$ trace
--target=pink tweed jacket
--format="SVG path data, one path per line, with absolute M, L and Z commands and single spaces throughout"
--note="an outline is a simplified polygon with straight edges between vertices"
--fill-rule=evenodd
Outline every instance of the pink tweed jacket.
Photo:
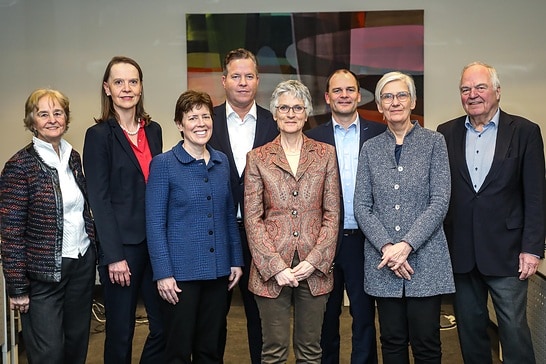
M 333 287 L 332 263 L 335 254 L 340 216 L 340 190 L 335 147 L 304 137 L 297 174 L 293 175 L 280 143 L 280 137 L 267 144 L 248 153 L 245 174 L 245 194 L 244 206 L 245 226 L 252 258 L 249 280 L 249 290 L 260 296 L 274 298 L 279 295 L 282 287 L 277 284 L 274 276 L 291 265 L 296 249 L 301 261 L 306 260 L 316 268 L 308 280 L 311 292 L 315 296 L 329 293 Z

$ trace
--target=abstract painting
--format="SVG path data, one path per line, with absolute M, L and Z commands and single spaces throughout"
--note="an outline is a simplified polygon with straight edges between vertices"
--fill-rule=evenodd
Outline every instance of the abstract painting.
M 359 114 L 365 118 L 381 122 L 382 117 L 377 111 L 373 95 L 377 81 L 384 73 L 395 70 L 413 75 L 417 89 L 417 105 L 411 117 L 423 124 L 424 30 L 424 10 L 411 10 L 407 11 L 372 11 L 297 13 L 186 14 L 187 35 L 187 70 L 188 88 L 209 92 L 215 105 L 222 103 L 225 98 L 221 80 L 223 59 L 228 51 L 241 47 L 252 51 L 258 59 L 260 84 L 256 100 L 258 104 L 268 108 L 272 91 L 279 82 L 288 79 L 299 79 L 310 89 L 313 100 L 314 114 L 310 121 L 310 127 L 323 122 L 329 117 L 329 111 L 324 99 L 326 79 L 330 73 L 339 68 L 348 68 L 358 76 L 361 88 L 362 100 L 358 108 Z

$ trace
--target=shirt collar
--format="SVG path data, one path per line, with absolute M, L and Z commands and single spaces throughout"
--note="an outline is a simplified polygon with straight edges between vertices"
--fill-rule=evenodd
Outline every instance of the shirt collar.
M 51 144 L 36 137 L 33 137 L 33 144 L 35 149 L 43 160 L 50 166 L 56 166 L 60 163 L 67 163 L 69 157 L 72 150 L 72 147 L 66 140 L 62 139 L 59 144 L 59 149 L 60 155 L 58 155 Z
M 500 108 L 498 108 L 496 112 L 492 118 L 484 127 L 493 126 L 498 127 L 499 123 L 500 113 Z M 475 129 L 473 125 L 471 124 L 469 116 L 467 114 L 465 121 L 465 126 L 467 129 L 471 129 L 473 130 Z
M 254 100 L 253 103 L 249 111 L 245 116 L 242 121 L 244 124 L 245 119 L 249 116 L 253 117 L 255 121 L 256 119 L 257 121 L 257 110 L 256 103 Z M 226 101 L 226 118 L 230 118 L 232 114 L 236 114 L 235 112 L 228 101 Z
M 357 115 L 354 121 L 351 123 L 347 129 L 348 131 L 353 125 L 355 126 L 355 130 L 359 130 L 359 126 L 360 120 L 359 116 Z M 346 129 L 342 126 L 342 125 L 335 121 L 335 120 L 332 116 L 332 122 L 334 129 L 340 128 L 344 130 Z

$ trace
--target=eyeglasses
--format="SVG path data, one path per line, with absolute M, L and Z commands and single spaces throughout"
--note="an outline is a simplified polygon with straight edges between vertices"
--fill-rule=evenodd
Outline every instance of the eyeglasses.
M 399 102 L 404 102 L 408 100 L 410 96 L 409 92 L 403 91 L 395 94 L 391 93 L 385 93 L 380 95 L 381 100 L 387 104 L 391 104 L 394 100 L 395 96 L 397 98 Z
M 60 119 L 64 117 L 65 116 L 65 112 L 61 110 L 56 110 L 58 111 L 54 111 L 51 115 L 49 112 L 45 111 L 38 112 L 36 115 L 37 118 L 43 120 L 48 120 L 52 115 L 53 119 Z
M 283 114 L 287 114 L 292 110 L 295 114 L 299 114 L 303 113 L 306 109 L 307 108 L 301 105 L 287 106 L 289 105 L 279 105 L 281 106 L 276 106 L 277 110 L 281 113 Z

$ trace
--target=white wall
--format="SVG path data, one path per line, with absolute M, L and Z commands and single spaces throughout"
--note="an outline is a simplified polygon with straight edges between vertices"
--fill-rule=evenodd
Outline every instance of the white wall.
M 66 138 L 81 152 L 85 129 L 94 123 L 92 118 L 100 112 L 99 91 L 105 65 L 113 55 L 123 54 L 135 58 L 143 67 L 147 111 L 163 125 L 165 150 L 179 141 L 179 135 L 172 123 L 175 101 L 186 85 L 185 13 L 309 12 L 336 11 L 425 9 L 425 125 L 434 130 L 439 123 L 462 113 L 457 87 L 461 68 L 472 60 L 482 60 L 496 67 L 500 75 L 502 87 L 502 106 L 505 111 L 523 115 L 540 124 L 544 135 L 546 128 L 543 107 L 546 102 L 546 48 L 544 44 L 546 4 L 544 0 L 499 1 L 495 0 L 460 0 L 456 1 L 426 0 L 338 0 L 334 2 L 322 0 L 158 0 L 0 0 L 0 167 L 15 152 L 30 140 L 31 134 L 23 129 L 24 102 L 31 91 L 39 87 L 51 87 L 63 91 L 71 99 L 72 123 Z

